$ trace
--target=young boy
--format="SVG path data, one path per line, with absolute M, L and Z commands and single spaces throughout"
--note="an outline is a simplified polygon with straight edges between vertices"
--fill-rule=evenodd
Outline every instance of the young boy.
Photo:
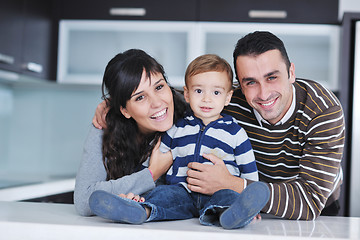
M 172 166 L 168 172 L 166 178 L 167 184 L 175 184 L 180 183 L 187 189 L 186 176 L 187 178 L 187 165 L 191 162 L 199 162 L 207 164 L 212 163 L 203 157 L 203 154 L 212 154 L 225 161 L 226 166 L 231 174 L 247 179 L 258 181 L 258 175 L 253 151 L 245 130 L 238 125 L 231 116 L 227 115 L 221 113 L 224 107 L 228 105 L 231 99 L 233 91 L 232 83 L 233 79 L 233 73 L 229 64 L 223 59 L 216 55 L 208 54 L 197 58 L 190 63 L 185 73 L 185 78 L 184 95 L 186 102 L 190 104 L 192 112 L 187 114 L 185 118 L 179 121 L 169 130 L 162 137 L 162 143 L 161 150 L 164 152 L 171 150 L 174 161 Z
M 246 187 L 240 194 L 228 189 L 223 189 L 216 192 L 211 196 L 193 192 L 188 189 L 186 180 L 187 176 L 188 164 L 195 161 L 207 164 L 213 164 L 205 158 L 212 154 L 223 160 L 230 174 L 255 181 L 259 180 L 253 151 L 245 130 L 238 125 L 231 116 L 221 113 L 224 107 L 229 104 L 233 92 L 232 87 L 233 74 L 230 65 L 223 59 L 216 55 L 208 54 L 197 58 L 190 63 L 186 71 L 184 93 L 185 100 L 189 103 L 192 111 L 166 132 L 162 138 L 162 151 L 171 151 L 174 161 L 166 176 L 166 185 L 158 186 L 145 196 L 146 202 L 140 203 L 126 199 L 101 191 L 94 192 L 90 198 L 90 206 L 93 212 L 99 216 L 119 222 L 138 224 L 149 221 L 184 219 L 199 217 L 200 223 L 204 225 L 219 225 L 227 229 L 240 228 L 246 226 L 260 211 L 267 202 L 269 197 L 269 190 L 267 186 L 260 182 L 255 182 Z

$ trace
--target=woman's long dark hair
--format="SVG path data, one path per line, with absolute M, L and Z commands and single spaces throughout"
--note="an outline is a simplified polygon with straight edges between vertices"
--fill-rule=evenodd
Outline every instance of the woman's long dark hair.
M 136 120 L 125 118 L 120 111 L 120 107 L 126 108 L 126 103 L 130 98 L 132 94 L 138 87 L 140 83 L 144 69 L 148 77 L 155 73 L 161 73 L 166 81 L 164 69 L 157 61 L 142 50 L 135 49 L 131 49 L 117 55 L 109 61 L 104 73 L 102 87 L 103 98 L 106 102 L 109 110 L 106 116 L 107 127 L 104 131 L 102 148 L 104 165 L 107 172 L 107 180 L 119 178 L 132 173 L 140 168 L 142 163 L 148 158 L 158 139 L 161 133 L 157 132 L 151 135 L 145 135 L 141 134 L 135 121 Z M 185 110 L 185 104 L 179 95 L 172 89 L 174 100 L 174 122 L 182 116 Z

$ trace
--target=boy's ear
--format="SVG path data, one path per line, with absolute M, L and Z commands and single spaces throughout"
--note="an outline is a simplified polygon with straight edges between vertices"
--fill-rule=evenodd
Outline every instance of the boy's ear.
M 120 111 L 124 116 L 126 118 L 130 119 L 131 117 L 131 116 L 126 109 L 127 108 L 124 108 L 120 106 Z
M 182 87 L 184 88 L 184 97 L 186 102 L 189 103 L 189 91 L 186 86 Z
M 233 90 L 230 90 L 227 94 L 225 102 L 225 106 L 228 106 L 231 100 L 233 92 Z

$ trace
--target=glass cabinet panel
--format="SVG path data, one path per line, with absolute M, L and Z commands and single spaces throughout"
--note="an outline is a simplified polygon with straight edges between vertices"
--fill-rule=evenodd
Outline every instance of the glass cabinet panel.
M 63 20 L 60 24 L 60 31 L 58 71 L 57 81 L 63 83 L 68 83 L 73 82 L 80 83 L 101 84 L 104 70 L 108 61 L 118 53 L 134 48 L 142 49 L 152 56 L 164 66 L 168 79 L 173 86 L 183 86 L 183 77 L 188 60 L 189 52 L 191 47 L 192 29 L 194 26 L 188 23 L 176 22 L 159 22 L 115 21 L 71 21 Z
M 288 53 L 291 62 L 295 63 L 295 73 L 297 77 L 312 79 L 321 83 L 331 90 L 338 91 L 338 74 L 339 42 L 339 27 L 327 25 L 285 24 L 233 23 L 203 23 L 201 27 L 204 35 L 203 37 L 206 41 L 205 52 L 219 54 L 233 65 L 232 54 L 237 41 L 248 33 L 259 30 L 262 31 L 270 31 L 279 37 L 284 43 Z
M 102 80 L 102 75 L 108 61 L 116 54 L 131 48 L 141 48 L 157 59 L 164 67 L 170 82 L 175 88 L 184 86 L 183 77 L 188 63 L 200 54 L 213 53 L 220 55 L 233 65 L 232 55 L 236 41 L 251 31 L 266 30 L 274 33 L 284 41 L 290 60 L 295 63 L 296 77 L 313 79 L 322 83 L 330 89 L 336 91 L 338 87 L 339 26 L 331 25 L 301 24 L 272 24 L 250 23 L 182 22 L 158 21 L 108 21 L 64 20 L 60 22 L 58 74 L 58 82 L 65 83 L 91 83 L 100 84 Z

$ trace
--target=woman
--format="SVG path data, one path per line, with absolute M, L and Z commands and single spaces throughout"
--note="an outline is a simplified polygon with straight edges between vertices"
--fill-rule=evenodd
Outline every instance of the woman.
M 168 85 L 163 68 L 156 60 L 141 50 L 131 49 L 115 56 L 108 64 L 105 70 L 102 86 L 103 96 L 109 110 L 106 116 L 107 129 L 101 130 L 92 127 L 85 143 L 82 161 L 77 175 L 74 196 L 75 208 L 80 215 L 87 216 L 92 215 L 88 202 L 90 195 L 97 190 L 103 190 L 115 194 L 131 193 L 127 196 L 137 201 L 144 200 L 137 196 L 154 188 L 156 180 L 165 173 L 172 163 L 171 153 L 163 154 L 159 151 L 160 133 L 169 129 L 177 119 L 181 118 L 185 110 L 185 104 L 180 96 L 176 94 Z

